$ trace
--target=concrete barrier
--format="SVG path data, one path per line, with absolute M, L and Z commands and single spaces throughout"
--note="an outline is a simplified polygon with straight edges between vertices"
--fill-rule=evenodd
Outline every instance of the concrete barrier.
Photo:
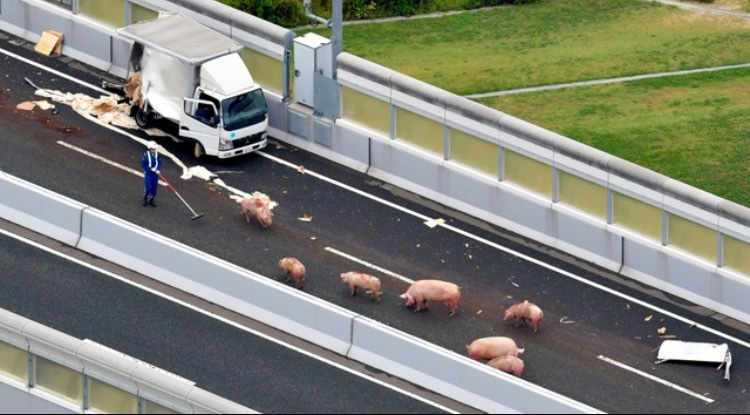
M 343 355 L 348 350 L 351 334 L 351 320 L 357 315 L 335 305 L 320 301 L 306 293 L 288 289 L 287 286 L 204 253 L 95 209 L 87 209 L 82 216 L 81 236 L 78 248 L 118 264 L 249 317 L 265 323 Z
M 81 212 L 87 206 L 80 203 L 13 176 L 0 172 L 0 213 L 0 217 L 24 227 L 45 235 L 68 245 L 75 246 L 79 237 L 81 225 Z

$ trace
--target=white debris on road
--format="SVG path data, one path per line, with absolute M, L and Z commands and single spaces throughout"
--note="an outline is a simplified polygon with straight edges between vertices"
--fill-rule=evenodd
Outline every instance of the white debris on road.
M 717 370 L 725 365 L 725 380 L 730 380 L 730 368 L 732 361 L 731 353 L 726 343 L 720 345 L 710 343 L 679 341 L 681 340 L 665 340 L 660 347 L 658 352 L 656 364 L 672 360 L 677 360 L 716 363 L 720 363 Z

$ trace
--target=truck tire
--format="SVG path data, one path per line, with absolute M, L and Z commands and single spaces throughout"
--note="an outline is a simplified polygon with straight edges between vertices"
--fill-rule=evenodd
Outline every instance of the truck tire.
M 204 147 L 198 142 L 195 142 L 194 147 L 194 155 L 196 159 L 200 159 L 205 153 Z
M 135 115 L 135 119 L 136 123 L 139 127 L 144 129 L 147 128 L 150 120 L 150 115 L 148 111 L 142 109 L 138 109 Z

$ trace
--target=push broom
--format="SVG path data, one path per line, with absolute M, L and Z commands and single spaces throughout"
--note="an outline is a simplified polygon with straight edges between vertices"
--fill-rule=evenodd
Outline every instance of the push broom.
M 203 212 L 199 214 L 194 211 L 191 207 L 184 199 L 176 190 L 166 179 L 162 174 L 163 173 L 159 172 L 160 177 L 170 188 L 187 207 L 193 214 L 194 216 L 190 219 L 192 220 L 196 220 L 204 216 Z

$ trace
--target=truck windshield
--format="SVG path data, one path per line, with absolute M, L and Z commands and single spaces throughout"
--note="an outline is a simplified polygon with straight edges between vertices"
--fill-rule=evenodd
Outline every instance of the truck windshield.
M 223 101 L 221 106 L 223 114 L 225 130 L 231 131 L 261 122 L 267 117 L 267 104 L 262 89 L 259 88 L 238 96 L 228 98 Z

